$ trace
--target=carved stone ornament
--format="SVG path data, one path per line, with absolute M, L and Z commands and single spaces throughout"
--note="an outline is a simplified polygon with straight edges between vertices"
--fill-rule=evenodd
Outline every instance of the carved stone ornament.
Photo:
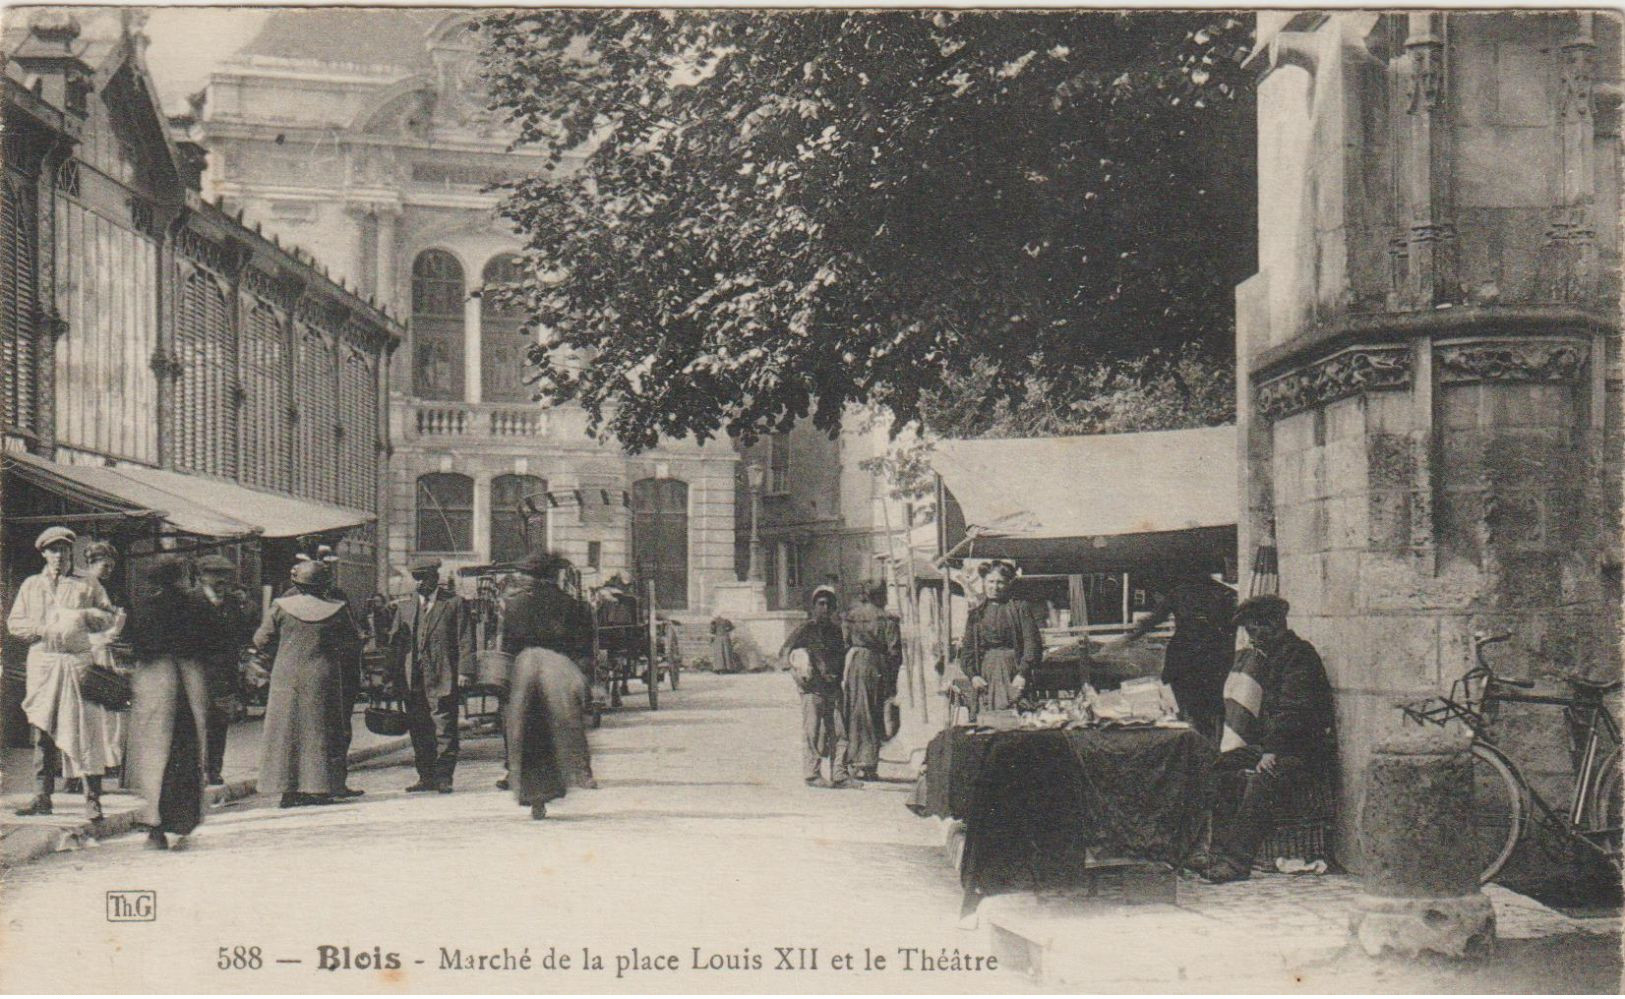
M 1411 381 L 1411 350 L 1406 347 L 1353 347 L 1260 385 L 1255 393 L 1258 410 L 1267 419 L 1274 420 L 1365 391 L 1406 387 Z
M 1443 45 L 1432 42 L 1424 42 L 1408 46 L 1412 53 L 1412 76 L 1408 110 L 1412 114 L 1435 112 L 1443 108 L 1445 95 L 1444 90 Z
M 1583 373 L 1589 348 L 1583 341 L 1537 341 L 1503 341 L 1442 344 L 1436 348 L 1435 361 L 1443 383 L 1498 382 L 1559 383 L 1577 381 Z

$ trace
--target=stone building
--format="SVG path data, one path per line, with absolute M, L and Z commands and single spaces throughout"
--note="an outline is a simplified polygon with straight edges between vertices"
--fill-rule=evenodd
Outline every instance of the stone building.
M 0 535 L 0 614 L 23 577 L 40 568 L 31 542 L 46 523 L 67 523 L 86 541 L 112 539 L 128 572 L 158 550 L 222 550 L 240 563 L 246 585 L 282 584 L 303 535 L 319 535 L 339 548 L 341 583 L 358 600 L 376 583 L 388 429 L 382 402 L 390 359 L 404 332 L 400 325 L 299 254 L 274 242 L 199 196 L 200 152 L 172 141 L 143 60 L 144 42 L 135 13 L 88 8 L 22 11 L 4 24 L 3 176 L 0 180 L 0 430 L 4 443 Z M 26 647 L 4 639 L 6 734 L 23 734 L 19 712 Z M 127 575 L 114 585 L 126 599 L 137 590 Z
M 734 580 L 734 453 L 726 446 L 673 441 L 634 458 L 589 437 L 579 409 L 536 405 L 522 381 L 525 346 L 518 317 L 502 311 L 483 290 L 513 279 L 518 237 L 493 212 L 499 196 L 486 187 L 504 178 L 544 171 L 540 154 L 508 148 L 510 139 L 481 94 L 473 11 L 426 8 L 330 8 L 276 11 L 241 50 L 211 75 L 193 131 L 210 156 L 205 183 L 230 209 L 311 250 L 345 279 L 410 320 L 408 343 L 389 388 L 393 443 L 387 511 L 402 529 L 391 535 L 389 556 L 398 568 L 418 554 L 434 554 L 452 566 L 515 559 L 534 543 L 560 549 L 585 570 L 588 583 L 619 573 L 655 581 L 662 608 L 703 615 L 715 584 Z M 528 496 L 537 513 L 519 513 Z
M 1242 565 L 1257 545 L 1275 543 L 1294 627 L 1319 647 L 1336 690 L 1344 779 L 1343 848 L 1350 852 L 1359 775 L 1374 739 L 1400 721 L 1396 703 L 1445 690 L 1472 662 L 1472 633 L 1512 631 L 1499 668 L 1560 692 L 1564 677 L 1618 678 L 1620 617 L 1620 19 L 1612 12 L 1395 13 L 1260 12 L 1257 48 L 1259 273 L 1238 288 L 1238 399 L 1243 475 Z M 1570 763 L 1562 717 L 1547 707 L 1502 716 L 1509 751 L 1544 788 L 1566 794 Z

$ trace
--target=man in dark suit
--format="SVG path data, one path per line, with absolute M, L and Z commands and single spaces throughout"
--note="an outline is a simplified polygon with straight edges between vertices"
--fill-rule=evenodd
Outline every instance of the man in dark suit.
M 475 664 L 473 618 L 460 597 L 439 582 L 440 561 L 426 558 L 413 564 L 410 571 L 416 583 L 416 593 L 396 601 L 388 639 L 399 685 L 404 689 L 409 728 L 419 780 L 407 791 L 451 793 L 459 749 L 458 728 L 459 685 L 462 674 L 472 674 Z

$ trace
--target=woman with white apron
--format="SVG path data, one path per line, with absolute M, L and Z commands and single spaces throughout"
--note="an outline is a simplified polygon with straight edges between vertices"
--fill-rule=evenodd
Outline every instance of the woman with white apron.
M 28 806 L 17 811 L 19 815 L 51 815 L 55 778 L 65 759 L 69 771 L 83 776 L 86 817 L 97 822 L 103 817 L 100 801 L 102 777 L 114 757 L 108 743 L 109 724 L 106 710 L 82 697 L 79 681 L 91 662 L 91 634 L 113 627 L 117 617 L 100 583 L 72 572 L 74 532 L 64 527 L 50 527 L 37 538 L 35 546 L 45 560 L 44 570 L 22 582 L 6 622 L 11 635 L 29 644 L 24 710 L 35 733 L 36 796 Z

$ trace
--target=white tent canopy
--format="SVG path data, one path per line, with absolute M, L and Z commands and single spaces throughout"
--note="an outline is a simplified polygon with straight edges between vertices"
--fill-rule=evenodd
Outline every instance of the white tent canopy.
M 937 441 L 930 459 L 951 497 L 947 520 L 949 548 L 974 535 L 957 553 L 970 558 L 1012 557 L 1030 571 L 1103 571 L 1197 559 L 1207 561 L 1234 554 L 1238 504 L 1236 433 L 1233 425 L 1189 430 L 1064 437 Z

